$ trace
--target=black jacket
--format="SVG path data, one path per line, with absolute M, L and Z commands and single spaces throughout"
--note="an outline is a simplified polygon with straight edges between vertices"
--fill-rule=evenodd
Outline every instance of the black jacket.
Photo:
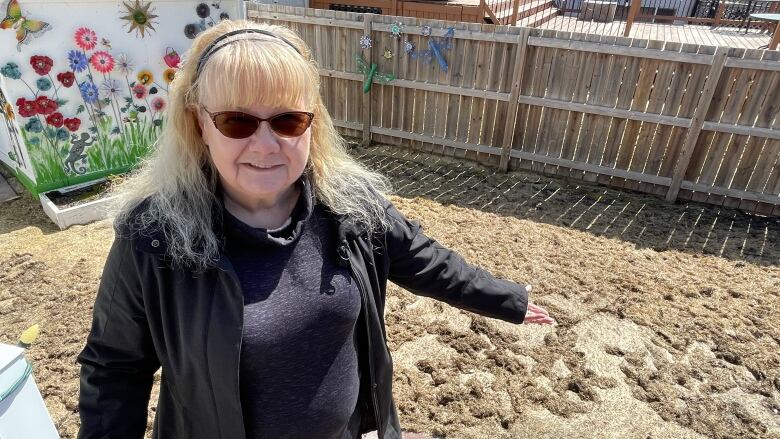
M 173 269 L 167 261 L 165 239 L 161 232 L 129 234 L 119 229 L 108 256 L 96 298 L 91 331 L 77 362 L 81 363 L 79 409 L 81 420 L 80 439 L 143 438 L 154 373 L 162 366 L 161 388 L 154 423 L 154 439 L 245 439 L 238 376 L 243 320 L 243 297 L 240 284 L 229 260 L 223 255 L 214 268 L 198 273 L 182 269 Z M 389 280 L 416 294 L 431 297 L 469 311 L 521 324 L 527 308 L 527 292 L 523 286 L 499 279 L 467 263 L 461 256 L 424 235 L 418 223 L 408 221 L 390 202 L 383 200 L 393 227 L 387 233 L 371 235 L 345 218 L 334 215 L 340 244 L 336 258 L 349 267 L 361 290 L 362 308 L 357 324 L 361 375 L 359 406 L 362 415 L 361 432 L 378 430 L 379 439 L 401 439 L 401 428 L 392 395 L 392 359 L 386 344 L 384 317 L 386 284 Z

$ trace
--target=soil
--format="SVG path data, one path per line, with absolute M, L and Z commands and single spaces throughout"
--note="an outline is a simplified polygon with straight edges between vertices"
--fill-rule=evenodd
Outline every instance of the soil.
M 74 190 L 65 191 L 57 190 L 47 192 L 46 195 L 59 209 L 64 209 L 104 198 L 110 196 L 108 190 L 111 186 L 111 182 L 107 180 L 102 180 Z
M 430 298 L 418 297 L 391 284 L 388 293 L 386 315 L 389 347 L 395 360 L 394 391 L 403 429 L 449 438 L 780 438 L 780 220 L 699 204 L 669 204 L 661 199 L 524 172 L 504 174 L 462 161 L 382 146 L 352 151 L 366 163 L 389 176 L 397 191 L 391 200 L 409 217 L 420 221 L 429 235 L 500 277 L 533 285 L 532 301 L 547 308 L 558 321 L 558 326 L 514 325 L 461 311 Z M 62 438 L 75 438 L 78 428 L 78 366 L 74 359 L 83 347 L 91 321 L 91 310 L 102 267 L 114 234 L 108 220 L 59 231 L 43 213 L 38 202 L 24 196 L 0 207 L 0 342 L 14 343 L 22 330 L 35 323 L 41 324 L 41 336 L 28 352 L 41 393 Z M 155 385 L 149 410 L 150 428 L 158 395 Z

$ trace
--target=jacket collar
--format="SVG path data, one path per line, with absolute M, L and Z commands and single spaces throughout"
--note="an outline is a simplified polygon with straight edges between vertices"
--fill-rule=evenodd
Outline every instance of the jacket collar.
M 133 232 L 130 238 L 135 238 L 137 249 L 147 253 L 164 255 L 168 249 L 166 243 L 168 239 L 163 229 L 159 227 L 141 232 Z M 332 212 L 329 208 L 324 208 L 327 214 L 335 224 L 338 236 L 338 242 L 343 243 L 354 239 L 366 233 L 366 228 L 345 215 Z M 218 179 L 211 211 L 213 228 L 221 245 L 222 253 L 219 258 L 224 260 L 224 245 L 225 241 L 224 226 L 224 203 L 221 196 Z M 306 195 L 310 200 L 312 208 L 319 203 L 309 177 L 305 173 L 301 179 L 307 187 Z M 145 200 L 135 209 L 140 212 L 149 203 Z M 123 232 L 116 230 L 118 234 Z

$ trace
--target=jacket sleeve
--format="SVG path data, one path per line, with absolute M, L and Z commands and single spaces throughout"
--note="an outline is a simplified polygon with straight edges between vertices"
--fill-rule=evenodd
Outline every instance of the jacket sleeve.
M 93 312 L 92 326 L 84 349 L 76 359 L 81 364 L 80 379 L 79 410 L 81 424 L 78 439 L 129 438 L 143 439 L 147 423 L 147 411 L 154 374 L 159 367 L 159 362 L 153 347 L 144 309 L 139 272 L 131 241 L 117 235 L 108 256 L 98 290 Z
M 392 224 L 388 237 L 387 246 L 389 260 L 389 280 L 416 294 L 441 300 L 451 305 L 486 316 L 516 323 L 522 323 L 525 317 L 528 301 L 528 294 L 525 287 L 512 282 L 496 278 L 486 271 L 470 264 L 458 253 L 445 247 L 424 234 L 419 223 L 408 220 L 387 200 L 386 210 Z

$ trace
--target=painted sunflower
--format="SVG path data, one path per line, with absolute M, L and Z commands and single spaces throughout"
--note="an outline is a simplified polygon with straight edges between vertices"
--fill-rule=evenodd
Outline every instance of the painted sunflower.
M 141 70 L 137 75 L 137 81 L 143 85 L 148 85 L 155 81 L 152 72 L 148 70 Z
M 168 68 L 170 69 L 166 69 L 163 73 L 163 78 L 166 83 L 169 84 L 174 80 L 176 74 L 176 70 L 172 68 Z
M 132 33 L 133 29 L 137 31 L 141 38 L 145 38 L 145 32 L 157 31 L 154 27 L 156 23 L 152 21 L 159 16 L 154 14 L 154 9 L 150 10 L 151 6 L 151 2 L 144 2 L 141 0 L 135 0 L 134 3 L 123 2 L 127 15 L 120 17 L 122 19 L 127 21 L 130 27 L 127 33 Z

